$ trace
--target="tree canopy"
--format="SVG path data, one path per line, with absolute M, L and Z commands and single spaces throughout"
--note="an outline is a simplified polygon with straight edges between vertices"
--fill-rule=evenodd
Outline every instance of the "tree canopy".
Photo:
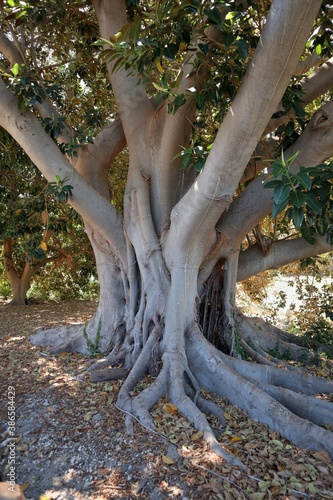
M 319 0 L 227 1 L 179 1 L 99 0 L 58 3 L 53 0 L 32 3 L 10 0 L 2 10 L 0 105 L 0 124 L 18 143 L 50 184 L 82 217 L 95 254 L 100 286 L 98 311 L 87 325 L 38 332 L 32 342 L 52 345 L 53 351 L 104 352 L 106 357 L 91 368 L 91 379 L 100 380 L 121 364 L 126 376 L 116 405 L 152 429 L 155 425 L 148 411 L 164 394 L 194 425 L 216 453 L 232 464 L 243 465 L 220 446 L 204 414 L 213 413 L 224 423 L 222 410 L 202 395 L 201 388 L 222 395 L 300 446 L 326 450 L 333 456 L 333 435 L 325 426 L 332 423 L 332 403 L 316 399 L 315 394 L 333 392 L 332 381 L 314 378 L 280 363 L 266 353 L 273 348 L 296 359 L 312 359 L 316 356 L 293 337 L 236 308 L 236 283 L 262 271 L 331 251 L 333 233 L 332 174 L 333 137 L 332 118 L 332 10 L 330 4 Z M 131 391 L 148 371 L 156 376 L 152 385 L 134 397 Z

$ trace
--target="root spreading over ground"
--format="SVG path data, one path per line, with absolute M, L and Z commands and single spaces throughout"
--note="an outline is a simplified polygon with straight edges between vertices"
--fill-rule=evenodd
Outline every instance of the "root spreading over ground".
M 163 333 L 164 321 L 155 315 L 146 328 L 149 334 L 142 335 L 142 325 L 145 321 L 145 313 L 139 308 L 140 318 L 134 318 L 132 329 L 127 335 L 122 328 L 108 355 L 93 364 L 88 370 L 92 381 L 112 380 L 125 378 L 118 395 L 117 407 L 125 413 L 128 433 L 132 428 L 131 417 L 137 419 L 147 428 L 155 431 L 155 423 L 150 411 L 163 396 L 180 411 L 203 436 L 210 448 L 230 465 L 243 467 L 243 463 L 220 445 L 206 415 L 215 415 L 222 429 L 225 424 L 223 412 L 219 406 L 203 396 L 202 390 L 225 398 L 232 404 L 244 409 L 249 416 L 268 425 L 271 429 L 300 447 L 312 450 L 325 450 L 333 459 L 333 403 L 329 400 L 333 393 L 333 383 L 331 379 L 310 375 L 306 369 L 269 356 L 268 351 L 278 346 L 282 355 L 288 350 L 289 359 L 298 361 L 302 359 L 308 363 L 313 361 L 314 354 L 298 344 L 292 342 L 293 337 L 259 319 L 249 319 L 238 310 L 234 317 L 240 344 L 250 360 L 244 360 L 237 356 L 231 356 L 214 347 L 204 336 L 198 323 L 194 320 L 185 331 L 182 343 L 177 337 L 168 343 Z M 31 338 L 34 345 L 46 344 L 52 345 L 52 353 L 80 351 L 87 353 L 92 347 L 92 339 L 87 344 L 86 327 L 78 325 L 57 330 L 40 330 Z M 153 381 L 136 396 L 133 391 L 148 373 L 155 375 Z M 96 316 L 91 320 L 96 326 Z

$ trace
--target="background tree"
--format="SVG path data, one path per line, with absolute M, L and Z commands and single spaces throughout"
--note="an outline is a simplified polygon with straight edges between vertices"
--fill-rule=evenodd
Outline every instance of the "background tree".
M 23 305 L 27 303 L 27 294 L 30 288 L 33 277 L 38 272 L 40 281 L 42 274 L 45 280 L 45 266 L 50 274 L 57 268 L 66 266 L 70 273 L 78 269 L 79 259 L 76 248 L 80 248 L 81 261 L 80 266 L 82 275 L 91 276 L 93 264 L 92 251 L 83 229 L 80 219 L 70 206 L 61 202 L 57 197 L 56 188 L 56 183 L 49 185 L 38 170 L 11 137 L 2 130 L 0 157 L 1 166 L 0 237 L 3 247 L 2 255 L 5 274 L 9 282 L 12 293 L 11 305 Z M 66 287 L 62 281 L 61 289 L 64 297 Z
M 302 447 L 327 450 L 333 456 L 333 434 L 324 426 L 332 423 L 332 403 L 312 395 L 332 392 L 333 381 L 318 379 L 267 360 L 266 351 L 273 345 L 296 359 L 309 353 L 294 342 L 292 337 L 258 320 L 251 320 L 235 308 L 236 283 L 263 270 L 329 251 L 332 237 L 331 165 L 325 163 L 333 154 L 332 104 L 329 93 L 333 77 L 331 55 L 331 16 L 328 3 L 306 0 L 262 2 L 150 2 L 93 0 L 94 11 L 82 1 L 59 6 L 51 0 L 35 6 L 10 0 L 9 17 L 4 12 L 0 46 L 7 69 L 0 84 L 0 124 L 22 147 L 49 182 L 57 178 L 59 193 L 66 193 L 69 184 L 74 187 L 70 203 L 83 218 L 95 254 L 100 286 L 100 298 L 97 312 L 88 325 L 38 333 L 33 342 L 52 344 L 54 351 L 71 350 L 86 352 L 97 347 L 108 356 L 93 367 L 92 376 L 98 378 L 101 367 L 122 365 L 129 373 L 119 393 L 117 405 L 151 428 L 154 424 L 148 411 L 163 394 L 195 425 L 215 452 L 233 464 L 241 464 L 218 444 L 204 413 L 215 413 L 223 423 L 222 410 L 201 395 L 201 388 L 220 394 Z M 122 212 L 111 201 L 109 173 L 115 158 L 127 146 L 128 156 L 127 175 Z M 65 108 L 66 118 L 49 85 L 63 73 L 66 98 L 70 95 L 74 106 Z M 103 113 L 93 144 L 84 112 L 88 97 L 93 100 L 92 114 Z M 274 218 L 283 213 L 290 222 L 272 234 L 263 234 L 262 222 L 271 212 Z M 133 388 L 149 369 L 157 374 L 153 383 L 136 397 L 130 396 Z M 238 359 L 237 349 L 240 342 L 257 361 L 266 362 L 266 366 Z M 313 102 L 323 106 L 308 120 L 304 107 Z M 97 59 L 99 43 L 104 45 L 103 57 L 107 64 L 108 77 Z M 243 246 L 250 231 L 256 236 L 256 244 Z M 97 43 L 97 22 L 102 41 Z M 110 99 L 106 102 L 105 89 L 110 90 Z M 289 238 L 281 237 L 288 226 Z M 84 125 L 82 133 L 76 120 Z

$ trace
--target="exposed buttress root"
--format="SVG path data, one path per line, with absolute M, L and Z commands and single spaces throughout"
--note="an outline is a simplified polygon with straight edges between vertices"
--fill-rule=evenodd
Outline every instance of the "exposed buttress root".
M 229 402 L 246 410 L 249 416 L 267 424 L 271 429 L 276 431 L 299 447 L 315 450 L 326 450 L 333 459 L 333 433 L 317 425 L 333 425 L 333 403 L 300 394 L 301 391 L 308 395 L 324 394 L 333 394 L 333 381 L 326 379 L 318 378 L 272 366 L 257 365 L 229 357 L 216 350 L 197 330 L 193 329 L 188 333 L 187 352 L 189 364 L 200 386 L 206 390 L 227 398 Z
M 83 323 L 78 325 L 75 325 L 51 328 L 49 329 L 39 328 L 30 338 L 30 342 L 36 346 L 47 346 L 51 347 L 50 352 L 53 354 L 64 352 L 79 352 L 83 354 L 89 354 L 88 346 L 83 334 L 84 327 Z
M 315 362 L 317 358 L 315 353 L 303 346 L 300 338 L 287 333 L 271 325 L 260 318 L 253 318 L 247 317 L 239 311 L 237 311 L 236 318 L 237 332 L 243 342 L 243 347 L 251 357 L 251 358 L 260 363 L 270 364 L 269 361 L 281 363 L 281 360 L 273 359 L 275 358 L 267 353 L 276 351 L 281 355 L 291 360 L 300 361 L 305 364 L 309 364 Z
M 212 401 L 205 400 L 202 396 L 199 396 L 191 384 L 185 382 L 186 367 L 185 367 L 181 356 L 169 353 L 163 356 L 163 368 L 153 383 L 135 397 L 130 397 L 129 393 L 134 387 L 139 380 L 135 368 L 133 373 L 129 375 L 130 379 L 126 381 L 120 390 L 117 402 L 117 407 L 139 420 L 142 425 L 149 429 L 154 431 L 155 427 L 153 419 L 149 411 L 162 397 L 166 396 L 169 401 L 176 406 L 179 410 L 193 425 L 198 430 L 203 432 L 203 438 L 212 450 L 229 464 L 235 466 L 244 467 L 241 461 L 236 457 L 226 451 L 217 440 L 214 433 L 203 412 L 208 412 L 217 416 L 222 426 L 226 425 L 222 409 Z M 127 418 L 127 424 L 130 430 L 131 430 L 129 421 Z M 187 379 L 192 381 L 192 375 Z

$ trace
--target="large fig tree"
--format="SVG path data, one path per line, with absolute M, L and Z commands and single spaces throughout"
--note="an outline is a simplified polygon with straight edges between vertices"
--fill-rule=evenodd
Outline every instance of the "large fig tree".
M 50 344 L 54 352 L 73 350 L 86 353 L 97 347 L 107 356 L 92 367 L 92 378 L 96 379 L 111 368 L 121 365 L 127 374 L 116 405 L 149 427 L 155 426 L 149 410 L 164 395 L 202 432 L 211 448 L 231 464 L 240 464 L 218 442 L 204 414 L 213 413 L 223 422 L 223 410 L 202 395 L 201 389 L 223 396 L 301 447 L 327 450 L 333 458 L 333 433 L 324 427 L 333 422 L 333 404 L 314 395 L 333 392 L 333 382 L 307 375 L 267 359 L 267 350 L 277 347 L 297 360 L 308 353 L 293 337 L 261 321 L 248 318 L 236 308 L 236 283 L 264 270 L 330 251 L 332 236 L 331 165 L 327 162 L 333 154 L 333 108 L 330 93 L 333 83 L 333 67 L 330 51 L 331 22 L 330 8 L 319 0 L 228 1 L 176 1 L 100 0 L 57 3 L 52 0 L 29 4 L 14 0 L 2 12 L 3 31 L 0 36 L 3 72 L 0 88 L 0 124 L 16 140 L 50 183 L 57 179 L 57 189 L 65 196 L 73 186 L 69 202 L 83 218 L 94 251 L 100 284 L 100 301 L 95 315 L 87 325 L 40 332 L 33 339 L 34 344 Z M 110 174 L 120 153 L 127 170 L 122 209 L 113 200 L 118 185 L 110 185 Z M 89 103 L 90 116 L 102 114 L 104 120 L 93 140 L 84 141 L 78 132 Z M 153 382 L 134 398 L 132 390 L 148 371 L 156 374 Z M 270 213 L 276 220 L 274 231 L 265 235 Z M 257 363 L 239 358 L 239 344 Z

